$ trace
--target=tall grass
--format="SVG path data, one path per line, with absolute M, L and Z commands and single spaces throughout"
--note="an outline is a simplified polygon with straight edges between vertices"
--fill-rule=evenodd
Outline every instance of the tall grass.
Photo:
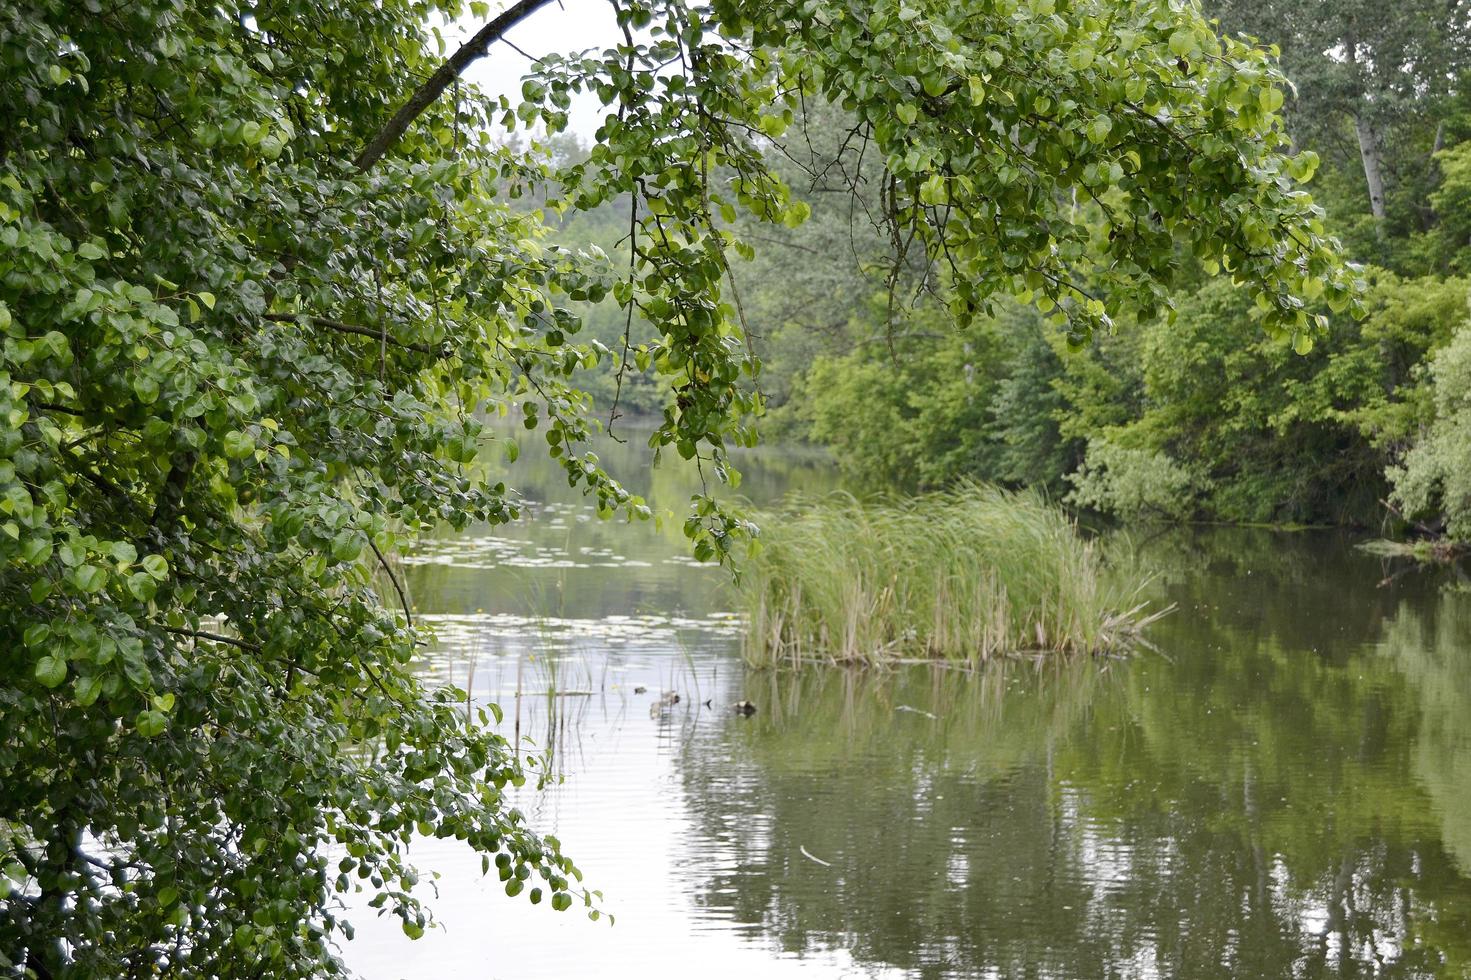
M 836 495 L 764 516 L 761 548 L 746 567 L 741 583 L 748 605 L 747 661 L 758 666 L 823 661 L 880 663 L 922 658 L 973 662 L 1020 650 L 1080 654 L 1129 646 L 1152 617 L 1137 598 L 1143 582 L 1123 582 L 1105 572 L 1094 545 L 1083 539 L 1067 515 L 1032 492 L 1013 493 L 982 485 L 965 485 L 957 490 L 890 503 L 864 504 L 847 495 Z

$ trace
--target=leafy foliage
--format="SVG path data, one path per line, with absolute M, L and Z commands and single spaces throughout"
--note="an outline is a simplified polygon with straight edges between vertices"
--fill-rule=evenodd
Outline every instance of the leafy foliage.
M 838 460 L 855 479 L 904 486 L 935 486 L 960 474 L 994 471 L 997 446 L 991 427 L 991 406 L 997 394 L 993 368 L 999 361 L 1007 324 L 986 321 L 961 334 L 949 329 L 942 316 L 930 310 L 929 319 L 942 321 L 924 331 L 917 315 L 906 318 L 907 334 L 890 342 L 867 343 L 844 358 L 822 358 L 815 363 L 805 383 L 813 393 L 803 406 L 810 415 L 812 435 L 834 449 Z
M 879 309 L 868 301 L 885 283 L 866 218 L 884 216 L 882 193 L 852 223 L 859 233 L 808 238 L 810 226 L 785 233 L 787 265 L 846 265 L 849 278 L 864 276 L 871 285 L 832 301 L 804 291 L 792 324 L 807 345 L 778 338 L 783 359 L 773 371 L 799 377 L 772 386 L 780 417 L 834 449 L 845 470 L 871 483 L 936 486 L 967 478 L 1064 490 L 1077 478 L 1090 440 L 1137 476 L 1168 460 L 1196 475 L 1188 498 L 1160 508 L 1184 483 L 1164 476 L 1149 510 L 1236 521 L 1378 524 L 1389 485 L 1386 473 L 1435 412 L 1424 366 L 1463 318 L 1468 231 L 1463 215 L 1470 120 L 1464 89 L 1465 17 L 1458 4 L 1373 9 L 1354 0 L 1283 4 L 1269 0 L 1225 0 L 1205 5 L 1224 27 L 1280 44 L 1281 66 L 1294 83 L 1281 112 L 1298 145 L 1320 156 L 1315 195 L 1329 206 L 1328 227 L 1344 236 L 1352 255 L 1365 261 L 1364 318 L 1339 317 L 1329 332 L 1285 337 L 1261 326 L 1273 311 L 1230 287 L 1226 270 L 1178 245 L 1168 310 L 1117 315 L 1085 345 L 1069 325 L 1046 323 L 1023 344 L 1010 324 L 998 345 L 987 338 L 1010 313 L 999 307 L 954 340 L 935 330 L 933 311 L 961 295 L 944 280 L 947 256 L 913 255 L 889 284 L 898 296 L 920 300 Z M 820 161 L 778 162 L 798 176 L 809 171 L 817 224 L 835 171 L 861 189 L 872 189 L 883 177 L 857 165 L 867 143 L 843 144 L 851 123 L 810 111 L 801 117 Z M 987 352 L 964 414 L 952 408 L 965 344 Z M 1366 145 L 1378 168 L 1385 214 L 1376 218 L 1366 188 Z M 758 279 L 756 292 L 782 297 L 784 278 L 774 272 Z M 1079 192 L 1074 215 L 1099 220 L 1098 203 Z M 1099 507 L 1113 495 L 1086 494 Z M 1358 62 L 1344 60 L 1351 41 Z
M 1402 244 L 1412 233 L 1425 230 L 1428 215 L 1421 205 L 1435 175 L 1430 159 L 1445 137 L 1446 105 L 1454 96 L 1458 80 L 1469 68 L 1468 6 L 1461 0 L 1412 0 L 1391 6 L 1360 0 L 1213 0 L 1207 6 L 1229 33 L 1240 31 L 1274 42 L 1280 49 L 1282 67 L 1294 83 L 1289 111 L 1290 127 L 1297 139 L 1320 149 L 1332 162 L 1331 173 L 1343 179 L 1343 189 L 1333 197 L 1348 238 L 1358 246 L 1386 252 L 1387 236 Z M 1391 265 L 1383 254 L 1375 260 Z
M 1442 177 L 1441 184 L 1428 199 L 1441 219 L 1434 240 L 1445 252 L 1447 266 L 1459 274 L 1471 273 L 1471 142 L 1465 142 L 1443 152 L 1438 160 Z
M 1185 519 L 1194 515 L 1203 480 L 1161 451 L 1130 448 L 1100 438 L 1089 441 L 1082 465 L 1069 477 L 1075 486 L 1066 499 L 1078 506 L 1117 515 L 1130 520 L 1169 519 Z
M 462 839 L 498 870 L 508 894 L 599 910 L 555 840 L 533 834 L 502 793 L 524 777 L 505 743 L 458 690 L 426 690 L 412 670 L 425 633 L 379 594 L 399 586 L 387 558 L 401 540 L 441 523 L 504 522 L 518 515 L 511 490 L 484 477 L 482 412 L 516 413 L 605 514 L 649 515 L 583 445 L 593 424 L 588 371 L 647 375 L 663 417 L 650 441 L 733 483 L 726 450 L 754 440 L 749 418 L 763 409 L 728 256 L 750 252 L 733 227 L 740 215 L 791 228 L 809 215 L 765 158 L 808 96 L 843 106 L 880 161 L 884 224 L 904 263 L 944 264 L 948 309 L 963 320 L 1017 291 L 1079 340 L 1129 300 L 1158 303 L 1178 276 L 1177 247 L 1229 268 L 1261 305 L 1264 325 L 1303 344 L 1324 325 L 1313 299 L 1350 307 L 1356 289 L 1300 180 L 1313 170 L 1311 154 L 1286 155 L 1280 77 L 1260 50 L 1215 37 L 1194 7 L 1178 3 L 914 2 L 859 9 L 833 2 L 628 0 L 617 7 L 624 40 L 604 51 L 540 60 L 518 103 L 488 99 L 454 80 L 503 31 L 550 0 L 520 0 L 442 62 L 430 15 L 488 14 L 482 3 L 141 0 L 24 0 L 0 8 L 0 615 L 1 955 L 12 974 L 298 976 L 342 972 L 333 944 L 350 933 L 336 896 L 362 886 L 415 937 L 427 923 L 404 852 L 414 834 Z M 547 218 L 619 202 L 629 210 L 628 266 L 547 241 Z M 591 90 L 609 110 L 587 157 L 540 157 L 497 139 L 503 129 L 563 129 L 572 94 Z M 698 559 L 724 558 L 752 528 L 701 492 L 684 525 Z M 578 341 L 580 309 L 612 296 L 625 315 L 624 342 Z
M 1114 438 L 1151 450 L 1163 451 L 1208 477 L 1213 488 L 1204 499 L 1209 514 L 1230 520 L 1317 523 L 1373 520 L 1385 490 L 1383 473 L 1420 413 L 1414 366 L 1448 338 L 1466 294 L 1464 281 L 1404 280 L 1384 272 L 1371 276 L 1364 321 L 1343 325 L 1305 357 L 1256 333 L 1249 312 L 1224 282 L 1211 282 L 1181 303 L 1177 322 L 1153 324 L 1143 332 L 1143 405 L 1137 418 L 1120 428 Z
M 401 154 L 364 175 L 349 160 L 397 99 L 397 73 L 433 66 L 416 5 L 300 4 L 251 9 L 158 2 L 105 11 L 98 4 L 24 3 L 1 12 L 0 324 L 4 337 L 0 613 L 4 887 L 0 942 L 9 969 L 43 975 L 299 975 L 341 971 L 330 944 L 349 932 L 332 896 L 363 887 L 414 936 L 426 926 L 403 850 L 414 833 L 461 839 L 496 863 L 508 890 L 568 907 L 579 875 L 553 839 L 535 836 L 501 794 L 524 777 L 502 738 L 468 714 L 461 691 L 423 691 L 411 668 L 423 636 L 404 612 L 384 608 L 372 570 L 403 536 L 445 522 L 508 521 L 517 511 L 504 486 L 479 481 L 470 467 L 482 435 L 475 408 L 543 397 L 554 447 L 584 431 L 566 375 L 596 353 L 564 345 L 549 294 L 587 295 L 607 288 L 602 278 L 535 244 L 535 225 L 495 202 L 496 167 L 514 173 L 522 162 L 464 136 L 479 114 L 437 111 Z M 580 459 L 574 468 L 607 505 L 639 506 Z
M 1394 487 L 1393 498 L 1409 517 L 1429 518 L 1443 524 L 1448 537 L 1461 542 L 1471 541 L 1471 329 L 1463 327 L 1449 344 L 1434 357 L 1429 366 L 1435 416 L 1409 450 L 1402 463 L 1389 471 Z
M 903 255 L 910 241 L 950 273 L 948 306 L 958 316 L 976 312 L 997 292 L 1022 294 L 1083 338 L 1127 298 L 1146 306 L 1162 302 L 1177 273 L 1176 245 L 1233 271 L 1267 309 L 1263 324 L 1274 333 L 1309 336 L 1327 323 L 1305 307 L 1318 294 L 1342 310 L 1354 299 L 1353 277 L 1341 267 L 1311 198 L 1296 185 L 1315 169 L 1314 155 L 1287 156 L 1280 115 L 1280 77 L 1262 50 L 1215 36 L 1194 7 L 1174 4 L 1135 6 L 1082 2 L 1060 9 L 1050 0 L 1002 0 L 972 7 L 915 2 L 861 16 L 845 5 L 817 2 L 731 6 L 725 16 L 774 51 L 782 72 L 857 114 L 857 129 L 884 161 L 889 221 Z

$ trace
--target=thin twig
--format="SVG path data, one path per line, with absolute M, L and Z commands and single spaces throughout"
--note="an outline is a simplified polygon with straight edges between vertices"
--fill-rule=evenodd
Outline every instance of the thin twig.
M 338 332 L 377 339 L 380 343 L 436 357 L 441 352 L 428 345 L 398 341 L 387 337 L 386 328 L 375 329 L 346 323 L 325 317 L 304 314 L 282 313 L 267 313 L 262 317 L 269 321 L 283 323 L 294 323 L 305 321 L 313 325 Z
M 225 644 L 258 653 L 261 649 L 260 645 L 246 640 L 203 631 L 163 626 L 160 628 L 165 632 L 194 639 L 201 639 Z
M 392 584 L 400 599 L 401 604 L 410 627 L 414 626 L 412 615 L 405 591 L 398 579 L 378 547 L 369 535 L 368 542 L 380 565 Z

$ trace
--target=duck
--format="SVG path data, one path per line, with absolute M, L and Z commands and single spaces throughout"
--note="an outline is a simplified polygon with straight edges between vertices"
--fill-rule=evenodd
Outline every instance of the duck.
M 681 699 L 679 694 L 675 691 L 665 691 L 650 707 L 650 716 L 656 718 L 665 710 L 679 703 Z
M 747 700 L 741 700 L 733 705 L 735 712 L 740 715 L 748 717 L 754 714 L 757 710 L 755 705 Z

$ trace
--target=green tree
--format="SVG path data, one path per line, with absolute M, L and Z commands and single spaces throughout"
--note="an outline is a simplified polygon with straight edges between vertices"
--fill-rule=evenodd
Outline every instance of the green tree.
M 810 420 L 812 436 L 833 449 L 841 468 L 858 482 L 915 488 L 941 486 L 965 475 L 995 479 L 999 446 L 992 430 L 991 406 L 997 394 L 997 374 L 1001 360 L 1004 325 L 990 320 L 978 321 L 962 332 L 950 329 L 942 311 L 909 312 L 895 325 L 896 336 L 888 341 L 877 335 L 843 358 L 819 357 L 803 381 L 802 413 Z M 875 310 L 870 322 L 883 323 L 882 310 Z
M 402 538 L 439 525 L 515 518 L 507 487 L 484 477 L 481 412 L 517 409 L 604 513 L 648 514 L 588 453 L 587 371 L 652 372 L 668 395 L 652 442 L 728 479 L 727 447 L 755 439 L 748 418 L 761 408 L 726 258 L 747 248 L 728 227 L 738 211 L 787 225 L 807 215 L 764 161 L 804 97 L 842 103 L 882 162 L 889 230 L 946 279 L 957 317 L 983 311 L 994 295 L 1023 293 L 1080 339 L 1126 301 L 1159 302 L 1175 279 L 1179 246 L 1229 267 L 1263 307 L 1265 327 L 1303 342 L 1325 322 L 1308 303 L 1352 304 L 1355 288 L 1299 179 L 1313 160 L 1285 155 L 1280 78 L 1262 51 L 1215 37 L 1192 5 L 998 0 L 884 3 L 631 0 L 617 4 L 624 39 L 602 52 L 540 60 L 518 103 L 488 99 L 457 81 L 465 68 L 550 0 L 517 0 L 441 61 L 433 15 L 491 17 L 480 1 L 20 0 L 0 7 L 0 563 L 0 956 L 21 976 L 302 976 L 340 972 L 338 893 L 364 887 L 416 936 L 426 927 L 404 850 L 415 833 L 462 839 L 498 869 L 508 894 L 597 907 L 555 840 L 534 835 L 501 791 L 523 777 L 502 739 L 451 690 L 426 690 L 411 668 L 425 632 L 379 594 L 398 590 L 386 556 Z M 633 239 L 627 267 L 546 243 L 544 215 L 627 198 Z M 572 95 L 589 90 L 610 109 L 587 159 L 544 162 L 493 137 L 500 128 L 564 129 Z M 574 305 L 609 295 L 650 324 L 644 344 L 577 343 Z M 723 557 L 750 528 L 700 493 L 685 526 L 698 558 Z
M 1400 235 L 1422 228 L 1428 215 L 1423 209 L 1426 178 L 1433 174 L 1431 155 L 1445 144 L 1446 106 L 1469 62 L 1468 9 L 1463 0 L 1413 0 L 1391 5 L 1360 0 L 1215 0 L 1208 5 L 1227 31 L 1242 31 L 1280 47 L 1283 68 L 1294 83 L 1295 98 L 1289 108 L 1293 134 L 1327 153 L 1346 169 L 1350 161 L 1358 165 L 1356 211 L 1366 208 L 1374 223 L 1370 234 L 1382 237 L 1386 219 L 1391 219 Z
M 1076 500 L 1120 514 L 1161 513 L 1188 516 L 1197 509 L 1213 517 L 1248 522 L 1366 523 L 1376 520 L 1387 487 L 1383 474 L 1431 414 L 1418 365 L 1447 342 L 1464 315 L 1466 281 L 1428 277 L 1408 280 L 1377 270 L 1369 272 L 1364 319 L 1342 324 L 1305 356 L 1259 333 L 1249 303 L 1223 279 L 1212 280 L 1179 302 L 1174 323 L 1162 319 L 1145 324 L 1135 335 L 1140 378 L 1128 384 L 1141 394 L 1133 414 L 1110 418 L 1091 403 L 1092 398 L 1116 406 L 1123 400 L 1101 385 L 1115 378 L 1086 359 L 1062 381 L 1069 395 L 1068 431 L 1095 436 Z
M 1471 142 L 1463 142 L 1441 154 L 1439 160 L 1442 177 L 1440 185 L 1428 200 L 1441 218 L 1436 243 L 1444 247 L 1447 267 L 1460 274 L 1471 272 Z
M 1418 433 L 1402 462 L 1389 470 L 1394 500 L 1409 518 L 1426 521 L 1429 530 L 1441 531 L 1458 543 L 1471 542 L 1471 328 L 1462 326 L 1451 342 L 1428 363 L 1429 385 L 1435 415 Z

